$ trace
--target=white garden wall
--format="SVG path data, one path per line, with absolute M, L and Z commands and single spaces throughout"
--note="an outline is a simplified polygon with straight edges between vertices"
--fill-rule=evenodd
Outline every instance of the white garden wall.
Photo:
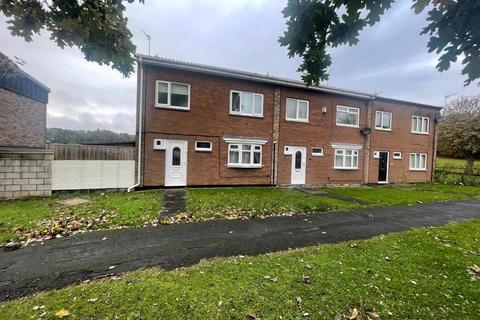
M 134 184 L 135 170 L 135 161 L 129 160 L 54 160 L 52 168 L 52 190 L 69 190 L 94 189 L 127 188 Z

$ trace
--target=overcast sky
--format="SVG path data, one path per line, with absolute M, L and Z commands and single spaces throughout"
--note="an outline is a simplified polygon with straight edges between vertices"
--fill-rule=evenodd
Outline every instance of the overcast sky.
M 285 21 L 281 12 L 287 0 L 184 0 L 178 1 L 156 0 L 146 0 L 144 5 L 137 3 L 128 6 L 127 14 L 137 52 L 146 54 L 148 50 L 147 42 L 140 28 L 152 35 L 151 52 L 159 56 L 297 79 L 301 76 L 296 71 L 301 60 L 288 58 L 286 49 L 279 46 L 277 39 L 285 29 Z M 443 103 L 445 95 L 451 94 L 468 95 L 480 93 L 476 83 L 464 88 L 460 62 L 441 74 L 435 68 L 437 56 L 426 49 L 428 37 L 418 35 L 426 23 L 425 14 L 416 16 L 410 8 L 411 2 L 404 0 L 395 4 L 375 27 L 366 29 L 362 32 L 359 45 L 352 47 L 345 46 L 331 50 L 333 60 L 328 85 L 372 93 L 379 92 L 383 96 L 439 105 Z M 28 44 L 20 38 L 12 37 L 6 28 L 6 18 L 0 14 L 0 50 L 10 57 L 17 56 L 28 62 L 24 69 L 52 89 L 48 106 L 48 126 L 75 129 L 106 129 L 123 132 L 135 132 L 135 76 L 127 79 L 108 67 L 85 61 L 79 50 L 73 48 L 61 49 L 50 41 L 45 31 Z

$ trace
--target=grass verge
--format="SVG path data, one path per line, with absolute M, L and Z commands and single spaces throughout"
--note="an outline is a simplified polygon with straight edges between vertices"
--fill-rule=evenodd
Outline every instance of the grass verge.
M 329 198 L 309 194 L 291 189 L 282 189 L 267 187 L 237 187 L 233 188 L 189 189 L 187 192 L 189 218 L 196 221 L 216 219 L 240 219 L 262 217 L 276 215 L 289 215 L 302 213 L 323 212 L 328 212 L 358 208 L 358 205 L 351 203 Z
M 162 196 L 162 191 L 146 191 L 142 192 L 126 193 L 122 192 L 106 193 L 97 192 L 88 194 L 84 193 L 75 193 L 55 195 L 51 197 L 34 199 L 5 201 L 0 203 L 0 245 L 10 240 L 18 241 L 32 238 L 53 237 L 60 235 L 65 235 L 80 230 L 93 230 L 120 227 L 140 226 L 151 221 L 156 218 L 161 206 Z M 78 197 L 90 201 L 85 204 L 70 206 L 59 204 L 58 201 Z
M 49 292 L 0 304 L 0 319 L 22 319 L 37 318 L 43 314 L 42 319 L 57 319 L 56 312 L 69 313 L 69 319 L 243 319 L 250 315 L 250 319 L 346 319 L 356 311 L 366 319 L 368 314 L 372 319 L 410 319 L 478 319 L 480 299 L 480 271 L 475 266 L 480 265 L 479 240 L 480 220 L 443 226 L 439 228 L 420 229 L 359 241 L 313 247 L 252 257 L 219 258 L 190 267 L 165 272 L 155 268 L 129 273 L 118 280 L 106 279 Z
M 407 184 L 402 185 L 375 187 L 349 187 L 327 188 L 321 190 L 345 197 L 353 198 L 372 203 L 372 204 L 384 206 L 393 205 L 408 205 L 422 203 L 426 203 L 438 201 L 445 201 L 462 200 L 476 198 L 480 198 L 480 187 L 476 187 L 456 185 L 432 184 Z

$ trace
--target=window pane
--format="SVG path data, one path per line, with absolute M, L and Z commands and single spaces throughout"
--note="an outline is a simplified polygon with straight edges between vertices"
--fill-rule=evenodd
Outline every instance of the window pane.
M 248 152 L 243 151 L 245 152 L 242 152 L 242 164 L 250 164 L 250 158 L 251 154 L 248 150 Z
M 250 93 L 241 93 L 241 112 L 244 113 L 252 113 L 253 95 Z
M 255 150 L 261 150 L 261 146 L 257 145 L 255 146 Z
M 382 114 L 381 112 L 377 112 L 376 115 L 376 127 L 379 128 L 382 126 Z
M 352 159 L 352 167 L 357 168 L 358 166 L 358 153 L 355 153 L 355 154 Z
M 196 142 L 196 147 L 202 149 L 210 149 L 211 147 L 211 142 L 207 142 L 199 141 L 200 142 Z
M 295 169 L 301 169 L 302 156 L 302 152 L 301 151 L 297 151 L 295 154 Z
M 288 120 L 289 119 L 296 119 L 296 109 L 297 105 L 296 100 L 288 99 L 287 98 L 286 108 L 287 108 L 286 112 Z
M 345 167 L 352 167 L 352 157 L 350 156 L 346 156 L 345 159 Z
M 412 131 L 417 131 L 417 121 L 416 117 L 412 117 Z
M 178 84 L 172 83 L 171 86 L 171 104 L 172 106 L 183 107 L 188 108 L 188 85 Z
M 181 156 L 181 151 L 179 147 L 174 147 L 173 151 L 172 152 L 172 166 L 180 166 Z
M 263 96 L 256 94 L 258 95 L 254 95 L 254 113 L 256 114 L 260 114 L 260 116 L 263 112 Z
M 234 164 L 238 164 L 239 162 L 239 152 L 234 150 L 231 150 L 229 154 L 229 157 L 230 163 Z
M 300 101 L 298 105 L 298 118 L 304 120 L 306 120 L 308 117 L 308 106 L 307 102 Z
M 260 164 L 261 153 L 259 152 L 254 152 L 254 156 L 253 161 L 254 164 Z
M 236 112 L 240 112 L 240 94 L 237 92 L 232 92 L 232 111 Z
M 168 104 L 168 84 L 166 83 L 158 82 L 157 85 L 158 94 L 157 95 L 157 103 L 160 104 Z
M 341 155 L 336 155 L 335 160 L 335 167 L 343 167 L 343 156 Z
M 247 144 L 243 144 L 245 145 L 242 145 L 242 150 L 246 150 L 247 151 L 251 150 L 251 145 Z
M 427 133 L 428 131 L 428 118 L 423 118 L 423 125 L 422 132 L 423 132 Z
M 354 112 L 355 113 L 342 111 L 342 109 L 337 109 L 336 122 L 339 124 L 354 125 L 358 125 L 358 117 L 359 117 L 357 109 L 352 109 L 356 111 Z
M 387 112 L 385 112 L 384 114 L 383 112 L 383 116 L 382 127 L 384 129 L 390 129 L 391 127 L 391 113 Z
M 346 119 L 346 124 L 353 125 L 357 125 L 358 121 L 357 122 L 358 117 L 358 114 L 350 114 L 352 113 L 348 114 L 348 115 Z
M 425 169 L 426 167 L 426 155 L 420 155 L 420 163 L 419 168 L 421 169 Z
M 415 154 L 411 154 L 410 157 L 410 168 L 415 168 Z
M 239 145 L 233 144 L 234 145 L 230 145 L 230 149 L 235 149 L 236 151 L 239 147 Z

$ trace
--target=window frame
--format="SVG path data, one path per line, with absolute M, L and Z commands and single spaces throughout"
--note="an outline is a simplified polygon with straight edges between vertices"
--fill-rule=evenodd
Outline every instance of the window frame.
M 335 116 L 336 120 L 336 126 L 347 127 L 355 128 L 359 128 L 360 126 L 360 108 L 356 107 L 349 106 L 343 105 L 337 105 L 336 108 L 336 112 Z M 349 111 L 351 110 L 349 109 L 356 109 L 357 111 L 356 116 L 357 114 L 357 120 L 355 125 L 349 124 L 338 123 L 338 116 L 339 108 L 346 108 L 349 110 L 345 111 L 340 110 L 342 111 L 341 112 L 353 113 Z
M 261 144 L 257 144 L 245 142 L 236 142 L 234 143 L 228 143 L 227 152 L 228 152 L 227 161 L 227 167 L 232 168 L 263 168 L 262 162 L 263 156 L 263 148 Z M 244 145 L 250 145 L 251 149 L 248 151 L 250 154 L 250 163 L 242 163 L 242 153 L 248 152 L 242 149 Z M 238 163 L 232 163 L 231 160 L 230 154 L 232 150 L 232 146 L 237 146 L 236 152 L 238 152 Z M 254 163 L 254 153 L 259 153 L 260 155 L 259 164 Z M 257 146 L 259 149 L 258 151 Z
M 263 118 L 264 110 L 264 95 L 260 93 L 251 92 L 239 90 L 230 90 L 230 95 L 229 99 L 230 103 L 229 108 L 229 114 L 231 115 L 242 116 L 258 118 Z M 243 112 L 241 111 L 242 99 L 242 93 L 245 94 L 252 94 L 252 112 L 250 113 Z M 240 96 L 240 111 L 233 111 L 233 98 L 232 100 L 233 93 L 238 93 Z M 261 114 L 256 113 L 254 112 L 255 108 L 254 103 L 255 105 L 255 96 L 261 96 Z
M 334 169 L 341 170 L 358 170 L 359 158 L 360 156 L 359 149 L 345 148 L 335 148 L 334 151 Z M 344 166 L 338 166 L 336 162 L 336 157 L 340 155 L 336 153 L 340 151 L 344 154 L 341 155 L 343 158 L 342 162 Z M 346 160 L 345 162 L 346 157 L 351 157 L 352 159 L 352 166 L 349 167 L 345 166 Z M 352 155 L 350 156 L 346 154 L 346 151 L 351 151 Z M 355 156 L 356 158 L 355 166 L 353 166 L 353 160 Z
M 171 109 L 175 110 L 188 111 L 190 110 L 191 92 L 191 85 L 187 83 L 183 83 L 174 81 L 156 80 L 155 85 L 155 107 L 160 108 Z M 171 105 L 171 92 L 172 84 L 183 85 L 189 86 L 188 87 L 188 94 L 187 107 L 177 106 L 175 106 Z M 161 83 L 167 84 L 167 102 L 166 104 L 160 103 L 158 103 L 158 84 Z
M 411 133 L 418 134 L 428 135 L 429 133 L 430 125 L 429 127 L 430 122 L 430 118 L 428 117 L 422 116 L 412 115 L 411 126 Z M 427 119 L 426 130 L 427 131 L 417 131 L 418 125 L 416 127 L 414 131 L 413 124 L 413 122 L 416 117 L 417 121 L 417 125 L 418 124 L 418 120 L 421 119 L 421 130 L 423 127 L 423 120 Z
M 197 140 L 199 141 L 195 141 L 195 151 L 200 152 L 211 152 L 212 150 L 212 141 L 202 140 Z M 209 143 L 210 147 L 208 148 L 198 147 L 197 144 L 199 143 Z
M 378 110 L 380 111 L 376 111 L 375 116 L 375 128 L 376 130 L 385 131 L 392 131 L 393 121 L 393 113 L 388 111 L 384 111 Z M 389 113 L 390 115 L 390 121 L 389 128 L 383 128 L 383 114 L 386 114 L 384 113 Z M 377 126 L 377 119 L 379 114 L 381 115 L 380 122 L 380 127 Z
M 309 121 L 309 101 L 295 98 L 286 98 L 285 111 L 285 120 L 288 121 L 295 122 L 308 123 Z M 288 107 L 288 100 L 295 101 L 296 103 L 296 118 L 289 118 L 287 109 Z M 306 119 L 300 119 L 299 116 L 299 106 L 300 102 L 306 102 L 307 104 L 307 115 Z
M 429 154 L 420 152 L 421 153 L 416 152 L 418 153 L 410 153 L 409 156 L 409 170 L 412 171 L 427 171 L 427 167 L 428 155 Z M 412 166 L 412 156 L 415 156 L 414 165 L 418 164 L 416 163 L 419 159 L 419 163 L 421 163 L 421 157 L 424 156 L 425 158 L 425 162 L 424 160 L 425 166 L 424 168 L 417 167 L 419 168 L 413 167 Z M 418 155 L 418 159 L 417 161 L 417 157 Z
M 397 152 L 393 152 L 393 159 L 397 160 L 401 160 L 403 157 L 403 156 L 402 152 L 398 151 Z
M 312 147 L 312 156 L 321 157 L 325 156 L 324 155 L 324 148 L 322 147 Z M 321 152 L 314 152 L 314 149 L 321 149 Z

